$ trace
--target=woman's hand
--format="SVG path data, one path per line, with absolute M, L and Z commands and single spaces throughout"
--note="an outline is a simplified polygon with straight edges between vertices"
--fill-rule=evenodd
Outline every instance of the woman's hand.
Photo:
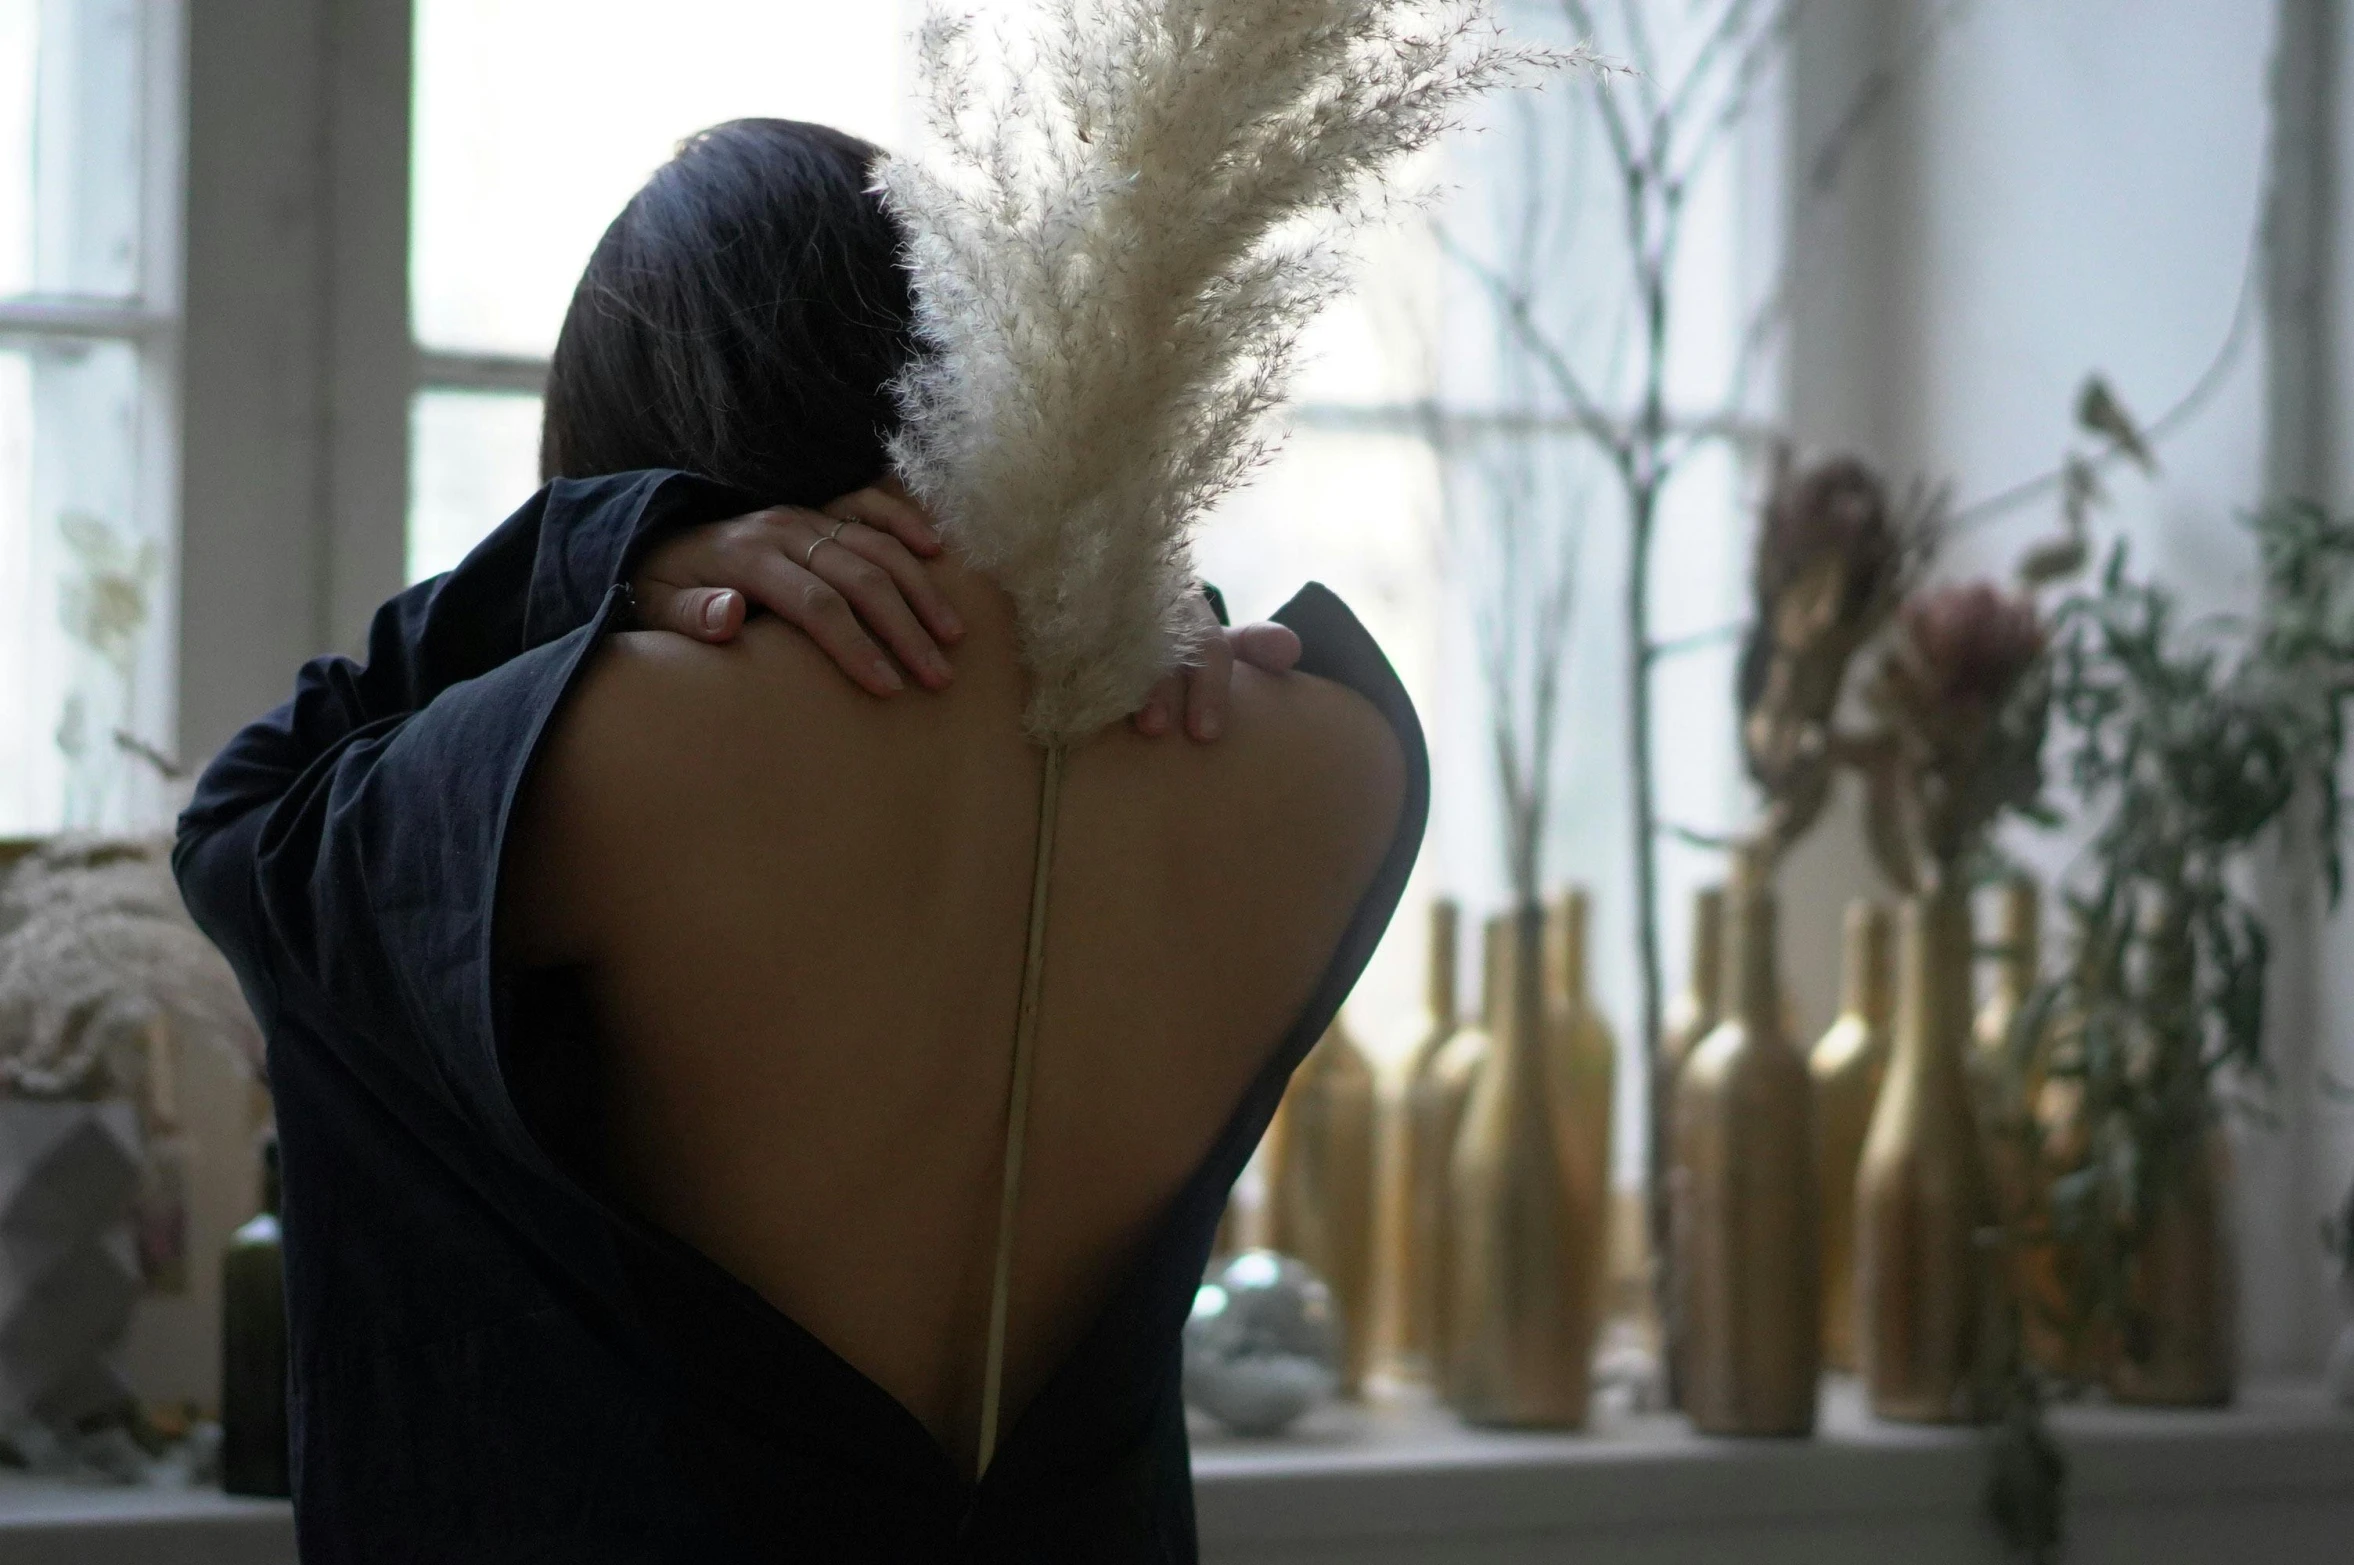
M 1158 682 L 1131 721 L 1139 733 L 1155 737 L 1169 732 L 1181 711 L 1187 733 L 1197 741 L 1212 741 L 1222 733 L 1234 666 L 1238 661 L 1272 674 L 1289 672 L 1302 654 L 1299 639 L 1288 627 L 1269 621 L 1233 628 L 1220 627 L 1205 595 L 1191 599 L 1202 646 L 1202 664 L 1175 671 Z
M 954 677 L 941 647 L 961 641 L 965 626 L 926 575 L 923 562 L 940 554 L 942 542 L 928 517 L 894 479 L 834 500 L 821 513 L 781 506 L 683 532 L 652 551 L 631 583 L 641 625 L 713 644 L 728 644 L 741 631 L 749 603 L 757 603 L 808 634 L 855 683 L 881 697 L 905 688 L 885 646 L 928 688 L 940 689 Z M 1177 671 L 1156 685 L 1132 721 L 1148 737 L 1168 733 L 1182 712 L 1186 731 L 1197 740 L 1215 739 L 1223 727 L 1234 665 L 1238 660 L 1270 673 L 1289 672 L 1301 654 L 1297 635 L 1272 622 L 1223 630 L 1205 599 L 1196 599 L 1205 648 L 1201 665 Z
M 884 646 L 929 689 L 943 688 L 954 676 L 941 647 L 962 639 L 964 624 L 930 581 L 921 562 L 941 553 L 941 540 L 922 510 L 903 494 L 874 486 L 837 499 L 820 512 L 781 506 L 697 528 L 671 539 L 651 552 L 631 584 L 641 624 L 718 645 L 734 640 L 752 602 L 806 633 L 855 682 L 874 695 L 891 695 L 905 683 Z

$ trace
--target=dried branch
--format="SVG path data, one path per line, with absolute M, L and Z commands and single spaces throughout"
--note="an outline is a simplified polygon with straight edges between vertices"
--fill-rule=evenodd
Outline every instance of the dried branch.
M 1463 267 L 1486 290 L 1519 341 L 1539 362 L 1564 398 L 1581 430 L 1605 449 L 1615 464 L 1623 466 L 1630 460 L 1627 432 L 1604 412 L 1564 352 L 1544 331 L 1535 318 L 1533 301 L 1526 286 L 1515 283 L 1459 243 L 1443 226 L 1434 225 L 1433 232 L 1443 253 Z
M 2246 347 L 2258 314 L 2267 225 L 2260 219 L 2249 245 L 2241 288 L 2226 332 L 2215 353 L 2180 398 L 2140 430 L 2145 449 L 2161 444 L 2194 419 L 2222 389 Z M 1998 521 L 2037 499 L 2062 492 L 2080 465 L 2097 475 L 2139 460 L 2123 445 L 2113 442 L 2095 456 L 2064 460 L 2053 468 L 2006 487 L 1956 510 L 1951 523 L 1956 535 L 1969 533 Z

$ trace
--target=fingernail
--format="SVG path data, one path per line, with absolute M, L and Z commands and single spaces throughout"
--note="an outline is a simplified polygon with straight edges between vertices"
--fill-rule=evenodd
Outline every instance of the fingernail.
M 706 629 L 716 633 L 724 628 L 728 616 L 732 594 L 724 591 L 713 594 L 706 602 L 703 613 L 703 618 Z
M 1198 736 L 1202 739 L 1207 740 L 1217 738 L 1221 728 L 1221 718 L 1214 712 L 1205 712 L 1197 720 L 1195 726 Z
M 904 690 L 904 680 L 888 660 L 877 659 L 872 666 L 876 680 L 890 690 L 895 691 Z
M 939 617 L 944 634 L 953 637 L 962 637 L 965 633 L 965 627 L 963 622 L 953 609 L 943 606 Z
M 1140 725 L 1144 733 L 1150 736 L 1158 736 L 1166 731 L 1168 724 L 1167 714 L 1158 707 L 1149 707 L 1141 714 Z

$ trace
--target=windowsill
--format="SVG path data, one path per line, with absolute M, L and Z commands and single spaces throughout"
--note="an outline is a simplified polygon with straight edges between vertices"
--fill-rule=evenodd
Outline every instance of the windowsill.
M 1853 1384 L 1833 1384 L 1815 1441 L 1705 1440 L 1664 1415 L 1611 1419 L 1586 1436 L 1473 1432 L 1427 1404 L 1328 1408 L 1274 1441 L 1197 1432 L 1195 1465 L 1203 1554 L 1211 1561 L 1461 1562 L 1574 1558 L 1583 1565 L 1623 1561 L 1866 1562 L 1998 1561 L 2001 1555 L 1978 1509 L 1985 1462 L 1978 1434 L 1877 1424 L 1865 1418 Z M 2259 1550 L 2267 1565 L 2340 1564 L 2354 1553 L 2354 1415 L 2328 1407 L 2317 1387 L 2257 1386 L 2228 1411 L 2159 1413 L 2103 1407 L 2063 1408 L 2055 1421 L 2072 1466 L 2070 1565 L 2202 1563 Z M 228 1498 L 212 1491 L 74 1486 L 0 1475 L 0 1560 L 15 1565 L 292 1565 L 292 1519 L 283 1503 Z
M 2003 1555 L 1980 1508 L 1987 1461 L 1981 1432 L 1882 1424 L 1867 1417 L 1852 1380 L 1828 1386 L 1818 1438 L 1807 1441 L 1707 1439 L 1668 1415 L 1611 1418 L 1586 1435 L 1471 1431 L 1429 1404 L 1325 1409 L 1277 1441 L 1200 1434 L 1194 1443 L 1203 1555 L 1219 1562 L 1327 1561 L 1375 1562 L 1573 1559 L 1584 1565 L 1629 1561 L 1855 1562 L 1998 1561 Z M 2161 1412 L 2097 1406 L 2061 1408 L 2053 1420 L 2071 1466 L 2069 1565 L 2119 1560 L 2154 1565 L 2230 1558 L 2260 1537 L 2265 1565 L 2354 1559 L 2354 1415 L 2332 1408 L 2315 1386 L 2254 1386 L 2230 1410 Z

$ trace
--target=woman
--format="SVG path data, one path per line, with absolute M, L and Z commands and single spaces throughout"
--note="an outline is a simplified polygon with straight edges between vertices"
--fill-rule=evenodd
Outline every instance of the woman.
M 1420 837 L 1428 776 L 1410 706 L 1367 637 L 1320 588 L 1286 609 L 1303 676 L 1199 678 L 1069 758 L 1025 1166 L 1007 1175 L 1008 1056 L 1037 823 L 1037 753 L 1018 737 L 1023 680 L 1005 595 L 937 543 L 881 474 L 907 306 L 891 223 L 864 187 L 873 149 L 817 127 L 739 121 L 688 143 L 607 232 L 574 300 L 551 371 L 542 465 L 555 481 L 447 580 L 386 606 L 363 668 L 327 659 L 215 761 L 182 825 L 178 864 L 192 910 L 233 958 L 268 1031 L 284 1161 L 298 1515 L 305 1560 L 1191 1559 L 1194 1544 L 1176 1342 L 1228 1187 L 1388 921 Z M 1014 1190 L 1001 1417 L 983 1417 L 981 1360 L 1008 1183 Z M 1197 735 L 1224 717 L 1216 746 L 1154 744 L 1179 698 Z M 641 616 L 729 643 L 623 632 L 633 576 Z M 896 680 L 859 619 L 927 689 L 877 702 Z M 743 592 L 791 619 L 742 625 Z

